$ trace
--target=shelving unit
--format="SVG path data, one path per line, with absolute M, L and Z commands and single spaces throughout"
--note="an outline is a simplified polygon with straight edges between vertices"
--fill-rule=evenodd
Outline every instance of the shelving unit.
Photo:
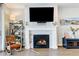
M 16 41 L 19 41 L 22 45 L 23 48 L 24 46 L 24 39 L 23 28 L 23 24 L 21 23 L 10 23 L 9 26 L 10 24 L 9 29 L 9 35 L 14 34 L 16 37 Z

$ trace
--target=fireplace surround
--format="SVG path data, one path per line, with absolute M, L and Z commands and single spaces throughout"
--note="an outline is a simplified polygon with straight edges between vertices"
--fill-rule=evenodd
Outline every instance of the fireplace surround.
M 34 23 L 30 23 L 28 27 L 27 25 L 25 28 L 25 36 L 26 34 L 25 39 L 26 39 L 25 42 L 25 48 L 27 49 L 34 48 L 34 43 L 33 36 L 36 35 L 47 35 L 48 33 L 49 37 L 49 48 L 57 49 L 57 31 L 56 27 L 58 26 L 53 26 L 52 23 L 40 24 Z

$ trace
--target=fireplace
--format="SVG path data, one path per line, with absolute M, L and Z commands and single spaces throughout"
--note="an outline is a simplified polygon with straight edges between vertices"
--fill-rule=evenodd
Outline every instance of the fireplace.
M 33 47 L 36 48 L 49 48 L 49 35 L 34 35 L 33 38 Z

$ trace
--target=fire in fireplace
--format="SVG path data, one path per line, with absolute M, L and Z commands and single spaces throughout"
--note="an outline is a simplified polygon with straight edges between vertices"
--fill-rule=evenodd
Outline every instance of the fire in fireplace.
M 37 42 L 36 44 L 39 45 L 46 45 L 46 40 L 44 38 L 40 38 Z
M 33 43 L 34 47 L 35 48 L 49 48 L 49 35 L 34 35 L 33 41 L 34 45 Z

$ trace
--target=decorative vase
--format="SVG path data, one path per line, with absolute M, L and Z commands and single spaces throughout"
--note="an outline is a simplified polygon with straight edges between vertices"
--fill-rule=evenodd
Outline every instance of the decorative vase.
M 73 33 L 74 39 L 76 36 L 75 35 L 75 31 L 73 31 Z

